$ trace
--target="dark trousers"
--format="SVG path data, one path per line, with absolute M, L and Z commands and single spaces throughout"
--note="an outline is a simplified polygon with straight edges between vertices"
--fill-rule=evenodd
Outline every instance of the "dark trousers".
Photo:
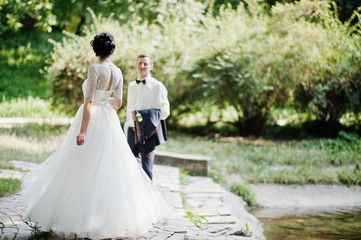
M 134 138 L 135 136 L 134 131 L 132 128 L 128 128 L 128 135 L 127 140 L 130 147 L 133 153 L 136 158 L 141 158 L 142 167 L 151 180 L 152 180 L 152 172 L 154 161 L 155 151 L 154 153 L 155 147 L 151 146 L 148 145 L 150 144 L 135 144 Z

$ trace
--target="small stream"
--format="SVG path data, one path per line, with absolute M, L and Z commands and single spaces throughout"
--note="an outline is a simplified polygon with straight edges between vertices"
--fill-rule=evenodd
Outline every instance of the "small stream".
M 262 223 L 263 221 L 264 234 L 268 240 L 340 240 L 361 240 L 361 206 L 351 206 L 353 207 L 321 208 L 304 208 L 260 209 L 252 211 L 252 214 L 256 216 Z

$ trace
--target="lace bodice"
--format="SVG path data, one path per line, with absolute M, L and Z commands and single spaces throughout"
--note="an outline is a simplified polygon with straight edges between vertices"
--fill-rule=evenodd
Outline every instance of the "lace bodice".
M 113 64 L 109 59 L 100 63 L 90 65 L 88 72 L 88 77 L 83 83 L 82 87 L 84 98 L 88 98 L 92 100 L 94 104 L 103 102 L 107 100 L 112 94 L 114 91 L 114 96 L 122 100 L 123 77 L 121 70 Z M 112 80 L 111 84 L 110 82 L 111 78 Z

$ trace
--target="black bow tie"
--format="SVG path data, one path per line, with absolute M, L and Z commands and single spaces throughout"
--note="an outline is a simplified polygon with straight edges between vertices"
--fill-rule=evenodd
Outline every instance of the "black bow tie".
M 136 83 L 138 84 L 142 82 L 144 84 L 146 84 L 146 79 L 144 79 L 140 80 L 136 79 Z

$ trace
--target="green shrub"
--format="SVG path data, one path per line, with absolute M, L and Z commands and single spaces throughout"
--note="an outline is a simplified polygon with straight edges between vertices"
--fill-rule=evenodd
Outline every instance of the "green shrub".
M 351 18 L 348 22 L 343 23 L 338 20 L 337 12 L 331 10 L 330 6 L 323 4 L 322 12 L 321 10 L 314 11 L 315 15 L 309 26 L 312 31 L 300 33 L 300 22 L 298 14 L 292 17 L 299 19 L 297 22 L 292 22 L 284 28 L 287 29 L 287 34 L 282 39 L 292 37 L 293 41 L 301 46 L 300 50 L 296 55 L 289 57 L 294 65 L 290 71 L 297 74 L 294 79 L 295 87 L 293 91 L 294 98 L 293 106 L 306 112 L 319 122 L 320 127 L 324 126 L 325 130 L 331 132 L 335 136 L 340 129 L 340 120 L 343 115 L 349 112 L 358 115 L 361 111 L 361 38 L 359 30 L 355 30 L 355 28 L 360 28 L 360 21 L 354 26 L 350 26 Z M 285 18 L 284 9 L 275 7 L 274 15 L 278 15 L 278 22 Z M 310 5 L 305 1 L 301 1 L 293 7 L 300 9 Z M 292 15 L 288 10 L 286 16 Z

